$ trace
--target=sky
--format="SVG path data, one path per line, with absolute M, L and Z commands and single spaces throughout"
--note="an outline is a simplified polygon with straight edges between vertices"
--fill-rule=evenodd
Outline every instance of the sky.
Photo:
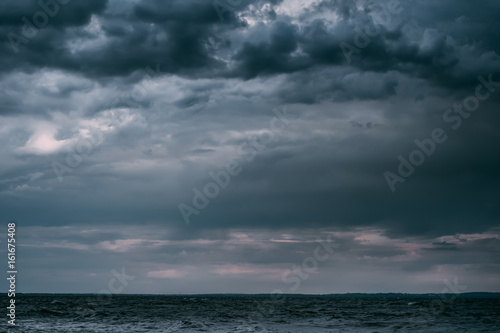
M 485 0 L 479 5 L 467 0 L 257 0 L 72 0 L 32 1 L 0 2 L 0 210 L 2 254 L 6 252 L 7 222 L 16 221 L 18 291 L 58 293 L 269 293 L 426 292 L 500 291 L 500 163 L 499 146 L 500 100 L 500 2 Z

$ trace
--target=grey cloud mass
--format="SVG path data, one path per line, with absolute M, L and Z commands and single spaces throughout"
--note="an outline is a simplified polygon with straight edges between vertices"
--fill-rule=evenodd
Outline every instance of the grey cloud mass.
M 453 1 L 243 0 L 219 9 L 206 0 L 51 1 L 20 1 L 0 4 L 0 161 L 0 222 L 17 221 L 25 292 L 97 292 L 107 280 L 110 270 L 125 267 L 137 278 L 126 293 L 269 292 L 274 288 L 301 293 L 356 292 L 440 292 L 443 280 L 456 277 L 472 291 L 499 291 L 500 211 L 499 107 L 500 103 L 500 2 L 489 0 L 476 4 L 466 0 Z M 312 254 L 318 240 L 330 236 L 340 246 L 298 290 L 291 290 L 282 277 L 290 268 Z M 427 153 L 414 142 L 429 142 L 436 128 L 447 138 Z M 230 162 L 239 168 L 224 187 L 215 183 L 213 174 L 227 173 Z M 414 170 L 402 177 L 401 156 Z M 218 188 L 216 196 L 207 195 L 205 186 L 212 182 Z M 189 221 L 187 225 L 180 204 L 190 207 Z M 413 162 L 418 148 L 425 160 L 420 164 Z M 398 178 L 392 186 L 385 175 L 388 171 Z

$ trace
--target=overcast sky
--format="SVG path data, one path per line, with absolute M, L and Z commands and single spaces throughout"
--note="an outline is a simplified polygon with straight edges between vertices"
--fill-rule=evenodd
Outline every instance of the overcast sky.
M 288 293 L 393 292 L 441 292 L 455 277 L 464 291 L 500 291 L 500 150 L 500 93 L 500 2 L 485 0 L 479 5 L 467 0 L 366 1 L 362 0 L 221 0 L 214 3 L 209 0 L 79 0 L 51 2 L 44 9 L 34 1 L 0 2 L 0 200 L 1 242 L 5 245 L 8 221 L 17 221 L 18 287 L 21 292 L 96 292 L 109 287 L 114 270 L 130 276 L 119 293 L 268 293 L 275 289 Z

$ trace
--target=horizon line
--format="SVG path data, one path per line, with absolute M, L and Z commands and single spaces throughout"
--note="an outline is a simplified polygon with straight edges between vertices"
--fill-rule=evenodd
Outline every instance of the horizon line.
M 34 294 L 39 295 L 91 295 L 130 296 L 139 295 L 162 296 L 202 296 L 225 295 L 263 296 L 279 295 L 296 296 L 327 296 L 350 295 L 379 295 L 383 294 L 404 295 L 458 295 L 456 296 L 472 294 L 498 294 L 500 297 L 500 291 L 496 292 L 486 291 L 473 291 L 471 292 L 465 292 L 457 293 L 449 292 L 445 293 L 437 292 L 417 293 L 397 292 L 358 292 L 336 293 L 309 294 L 299 293 L 239 293 L 235 292 L 223 293 L 189 293 L 191 294 L 183 293 L 111 293 L 113 294 L 91 293 L 65 292 L 18 292 L 15 294 L 22 295 Z M 9 293 L 3 292 L 6 296 Z

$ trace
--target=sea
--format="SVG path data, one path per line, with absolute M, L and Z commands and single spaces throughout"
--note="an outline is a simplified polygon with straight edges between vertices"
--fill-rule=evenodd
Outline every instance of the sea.
M 63 333 L 78 332 L 119 332 L 124 333 L 147 332 L 292 332 L 495 332 L 500 332 L 500 294 L 462 295 L 445 294 L 425 295 L 401 294 L 283 295 L 110 295 L 87 294 L 16 294 L 15 326 L 8 324 L 7 308 L 0 326 L 0 332 L 59 332 Z M 4 295 L 4 305 L 9 303 Z

